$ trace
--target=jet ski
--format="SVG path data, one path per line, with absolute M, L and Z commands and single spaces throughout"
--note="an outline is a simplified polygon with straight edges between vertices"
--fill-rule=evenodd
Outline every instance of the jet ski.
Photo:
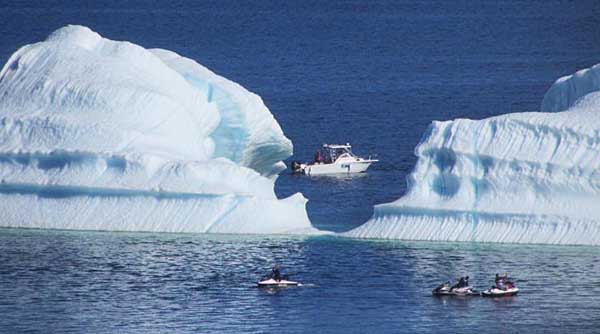
M 268 288 L 276 288 L 294 286 L 301 286 L 302 284 L 298 282 L 294 281 L 291 281 L 286 279 L 276 280 L 272 278 L 267 278 L 257 282 L 257 286 L 259 287 Z
M 466 286 L 468 287 L 456 288 L 451 291 L 457 296 L 479 296 L 480 294 L 480 292 L 475 290 L 470 286 Z
M 302 285 L 298 282 L 289 280 L 289 275 L 281 275 L 280 270 L 280 266 L 276 263 L 272 268 L 272 270 L 270 274 L 260 279 L 257 283 L 258 287 L 271 288 L 276 288 L 294 286 L 299 286 Z
M 503 276 L 496 274 L 496 286 L 491 286 L 491 288 L 486 290 L 482 292 L 482 296 L 487 297 L 498 297 L 513 296 L 517 294 L 519 290 L 514 283 L 510 279 L 507 274 Z
M 449 282 L 445 282 L 436 287 L 436 288 L 432 290 L 432 294 L 435 296 L 442 296 L 451 295 L 451 286 Z
M 432 291 L 433 296 L 478 296 L 481 294 L 475 290 L 470 286 L 458 287 L 452 287 L 449 282 L 446 282 L 441 284 Z
M 492 287 L 489 289 L 481 292 L 482 297 L 499 297 L 512 296 L 516 295 L 519 291 L 520 290 L 516 287 L 504 290 L 496 287 Z

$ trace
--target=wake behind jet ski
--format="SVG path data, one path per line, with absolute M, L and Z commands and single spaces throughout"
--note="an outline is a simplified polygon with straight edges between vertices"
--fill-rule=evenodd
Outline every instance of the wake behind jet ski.
M 258 287 L 269 288 L 279 288 L 291 286 L 301 286 L 302 284 L 298 282 L 289 280 L 287 276 L 281 276 L 279 265 L 274 265 L 270 274 L 260 280 L 257 284 Z
M 435 288 L 431 293 L 435 296 L 478 296 L 481 294 L 472 288 L 468 283 L 469 277 L 468 276 L 464 277 L 462 276 L 456 284 L 451 286 L 449 281 L 441 284 Z
M 481 293 L 483 297 L 500 297 L 513 296 L 517 294 L 519 290 L 514 283 L 508 276 L 508 274 L 501 276 L 497 273 L 495 280 L 496 285 L 491 287 L 491 288 L 486 290 Z

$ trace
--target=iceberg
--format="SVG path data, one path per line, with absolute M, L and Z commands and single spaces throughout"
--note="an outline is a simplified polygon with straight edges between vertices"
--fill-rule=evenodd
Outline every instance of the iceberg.
M 344 234 L 351 237 L 443 241 L 460 241 L 549 244 L 600 245 L 600 65 L 557 80 L 544 97 L 540 112 L 513 113 L 481 120 L 460 119 L 442 122 L 433 122 L 414 151 L 418 158 L 415 168 L 407 180 L 408 188 L 406 195 L 394 202 L 376 206 L 372 217 L 368 222 Z
M 600 90 L 600 63 L 590 68 L 580 70 L 573 74 L 559 78 L 546 93 L 543 99 L 541 107 L 541 112 L 554 112 L 563 111 L 574 105 L 579 99 L 590 93 Z
M 5 227 L 163 232 L 262 233 L 314 233 L 305 209 L 307 200 L 300 193 L 279 200 L 274 193 L 274 179 L 285 166 L 282 161 L 292 154 L 292 145 L 259 96 L 216 74 L 194 61 L 167 50 L 146 49 L 133 43 L 108 40 L 86 27 L 70 25 L 57 30 L 44 41 L 22 47 L 11 56 L 0 73 L 0 226 Z

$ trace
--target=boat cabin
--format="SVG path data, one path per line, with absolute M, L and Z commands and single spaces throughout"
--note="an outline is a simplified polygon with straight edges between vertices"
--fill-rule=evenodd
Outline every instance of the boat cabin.
M 344 145 L 340 145 L 324 144 L 320 151 L 319 150 L 315 156 L 315 162 L 328 164 L 336 162 L 338 159 L 348 157 L 355 157 L 351 150 L 351 145 L 348 144 Z

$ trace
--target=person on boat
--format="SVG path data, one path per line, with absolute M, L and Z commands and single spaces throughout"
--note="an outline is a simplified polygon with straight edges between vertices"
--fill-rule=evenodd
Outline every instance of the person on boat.
M 280 265 L 276 264 L 272 267 L 271 278 L 277 281 L 281 281 L 282 278 L 281 275 L 280 271 L 279 266 Z
M 465 277 L 464 286 L 467 287 L 469 286 L 469 276 L 467 276 Z
M 320 151 L 316 151 L 314 159 L 314 162 L 318 164 L 322 163 L 323 161 L 321 154 L 321 152 Z

